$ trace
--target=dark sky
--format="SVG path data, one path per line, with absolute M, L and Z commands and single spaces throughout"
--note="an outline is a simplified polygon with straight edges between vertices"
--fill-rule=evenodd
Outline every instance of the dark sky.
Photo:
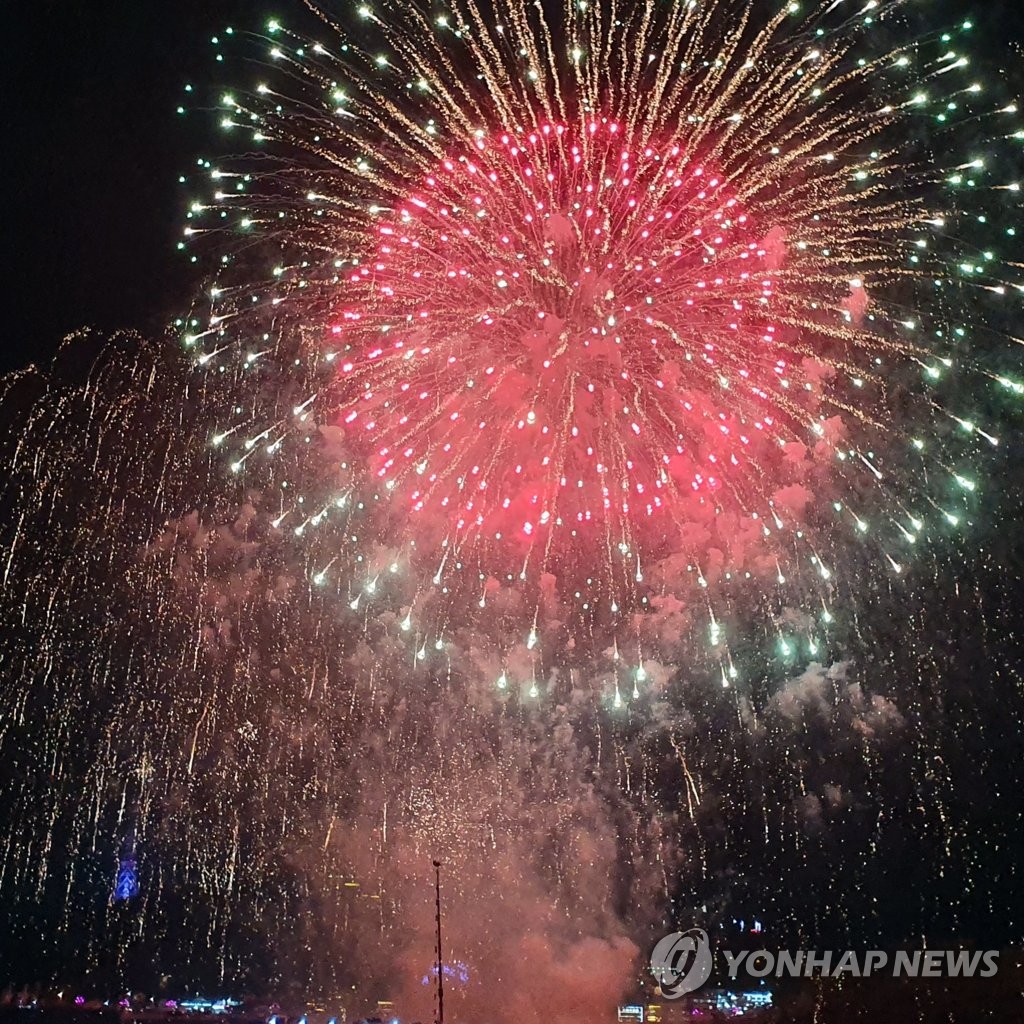
M 181 307 L 194 284 L 194 273 L 174 249 L 182 225 L 183 195 L 176 179 L 214 137 L 211 121 L 199 114 L 183 119 L 174 115 L 186 80 L 214 84 L 217 76 L 209 37 L 229 24 L 262 25 L 270 9 L 258 0 L 85 0 L 28 0 L 5 9 L 5 81 L 0 108 L 3 142 L 3 228 L 0 258 L 5 306 L 0 371 L 48 356 L 64 333 L 79 326 L 156 328 Z
M 186 82 L 219 87 L 210 36 L 229 26 L 260 28 L 269 16 L 297 16 L 302 0 L 84 0 L 26 0 L 8 5 L 4 15 L 5 79 L 0 107 L 3 143 L 3 227 L 0 254 L 4 301 L 0 372 L 48 357 L 63 334 L 77 327 L 156 329 L 181 309 L 196 286 L 196 274 L 174 249 L 183 222 L 184 194 L 176 181 L 200 153 L 219 143 L 212 119 L 196 112 L 183 119 L 174 114 Z M 1022 65 L 1024 59 L 1003 42 L 1024 39 L 1024 13 L 1016 0 L 975 4 L 958 0 L 929 4 L 930 25 L 971 16 L 995 66 Z

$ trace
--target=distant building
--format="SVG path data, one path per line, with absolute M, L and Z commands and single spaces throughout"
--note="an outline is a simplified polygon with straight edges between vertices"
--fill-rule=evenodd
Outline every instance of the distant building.
M 619 1007 L 617 1017 L 619 1024 L 688 1024 L 692 1021 L 699 1021 L 703 1018 L 723 1016 L 738 1020 L 773 1006 L 771 992 L 766 988 L 749 990 L 705 989 L 673 1002 L 639 1004 L 627 1004 Z

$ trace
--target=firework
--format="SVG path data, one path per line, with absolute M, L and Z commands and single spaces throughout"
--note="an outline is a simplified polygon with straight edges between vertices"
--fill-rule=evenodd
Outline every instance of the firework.
M 331 495 L 282 500 L 279 525 L 304 536 L 363 500 L 358 535 L 393 549 L 423 584 L 403 612 L 423 633 L 443 632 L 451 614 L 436 594 L 455 595 L 457 619 L 507 583 L 531 593 L 522 626 L 533 650 L 544 580 L 556 580 L 574 621 L 640 648 L 631 617 L 657 597 L 682 601 L 692 630 L 706 632 L 726 684 L 736 671 L 728 650 L 729 623 L 759 607 L 784 653 L 799 646 L 813 656 L 861 573 L 900 575 L 918 549 L 958 528 L 973 510 L 977 463 L 999 438 L 950 377 L 1013 390 L 1019 385 L 994 370 L 991 299 L 1020 292 L 1019 273 L 995 252 L 993 208 L 1016 209 L 1017 183 L 999 176 L 1000 163 L 961 142 L 960 124 L 990 123 L 992 136 L 1016 137 L 1016 110 L 975 80 L 962 48 L 973 27 L 887 47 L 901 22 L 900 5 L 838 3 L 766 12 L 728 3 L 646 8 L 634 18 L 600 5 L 571 5 L 557 27 L 516 5 L 455 6 L 431 18 L 414 6 L 400 25 L 372 5 L 357 10 L 365 44 L 326 19 L 321 36 L 268 25 L 261 82 L 223 97 L 223 128 L 263 153 L 207 165 L 215 191 L 192 207 L 188 241 L 212 234 L 227 250 L 208 318 L 184 340 L 201 364 L 268 380 L 287 376 L 292 404 L 247 405 L 213 439 L 237 451 L 230 468 L 247 475 L 286 446 L 329 434 L 339 463 Z M 333 553 L 316 576 L 357 596 L 359 580 L 374 591 L 379 569 Z M 272 261 L 262 279 L 246 252 L 256 237 Z M 778 625 L 788 607 L 804 611 L 794 640 Z
M 1002 722 L 1021 720 L 1019 683 L 999 627 L 1006 578 L 994 557 L 980 567 L 965 552 L 992 540 L 976 504 L 1007 401 L 1019 394 L 1003 312 L 1020 288 L 1012 250 L 1017 188 L 998 147 L 1020 146 L 1016 108 L 962 56 L 972 26 L 923 33 L 899 4 L 835 2 L 808 9 L 722 2 L 628 8 L 578 3 L 552 20 L 520 3 L 355 8 L 347 28 L 314 11 L 310 26 L 219 35 L 217 56 L 251 55 L 244 88 L 218 97 L 226 149 L 245 155 L 197 162 L 183 251 L 215 279 L 179 330 L 185 349 L 113 339 L 82 379 L 61 368 L 11 381 L 3 404 L 4 640 L 0 751 L 17 776 L 0 794 L 8 834 L 0 851 L 0 880 L 24 966 L 80 964 L 86 980 L 137 977 L 274 992 L 291 983 L 344 996 L 353 1015 L 399 993 L 425 1014 L 433 943 L 431 859 L 445 861 L 446 941 L 469 978 L 452 993 L 465 1011 L 492 1012 L 496 976 L 507 1021 L 598 1019 L 627 987 L 635 946 L 678 921 L 723 929 L 754 913 L 776 935 L 878 949 L 896 934 L 878 906 L 908 907 L 900 938 L 988 919 L 1015 874 L 973 869 L 1013 843 L 1014 818 L 974 799 L 993 763 L 1021 764 Z M 967 675 L 984 654 L 1000 667 L 989 684 L 949 701 L 940 670 Z M 920 864 L 911 899 L 887 864 Z M 974 745 L 954 741 L 964 722 L 980 732 Z M 940 600 L 953 625 L 933 622 Z

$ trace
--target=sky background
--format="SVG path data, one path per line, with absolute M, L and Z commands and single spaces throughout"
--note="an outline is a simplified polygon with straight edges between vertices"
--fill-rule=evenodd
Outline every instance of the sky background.
M 177 180 L 200 153 L 220 144 L 212 119 L 199 110 L 183 118 L 174 114 L 188 80 L 200 87 L 219 85 L 210 37 L 230 24 L 238 28 L 262 26 L 269 16 L 297 16 L 302 0 L 162 0 L 93 0 L 70 4 L 62 0 L 31 0 L 9 6 L 4 15 L 5 61 L 0 119 L 3 141 L 3 226 L 0 260 L 5 306 L 0 372 L 47 359 L 65 333 L 84 325 L 154 331 L 186 306 L 199 281 L 193 267 L 176 253 L 186 197 Z M 968 16 L 977 21 L 980 38 L 991 40 L 993 65 L 1024 64 L 1018 42 L 1024 38 L 1024 6 L 1013 0 L 981 4 L 928 0 L 931 23 Z M 226 86 L 238 67 L 224 71 Z
M 212 120 L 199 112 L 183 119 L 175 114 L 185 82 L 217 84 L 210 36 L 232 22 L 262 25 L 269 13 L 267 5 L 239 0 L 180 0 L 158 3 L 141 0 L 93 0 L 74 4 L 53 0 L 32 0 L 5 11 L 7 54 L 2 105 L 4 238 L 0 260 L 5 299 L 5 325 L 0 370 L 13 369 L 50 355 L 64 334 L 77 327 L 156 329 L 186 303 L 197 279 L 193 268 L 174 250 L 182 227 L 185 196 L 176 179 L 216 137 Z

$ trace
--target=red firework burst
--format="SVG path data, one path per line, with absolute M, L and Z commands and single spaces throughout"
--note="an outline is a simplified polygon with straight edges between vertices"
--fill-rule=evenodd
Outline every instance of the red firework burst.
M 723 177 L 678 139 L 641 148 L 614 122 L 593 120 L 582 137 L 560 123 L 524 133 L 478 134 L 473 150 L 445 160 L 379 224 L 374 255 L 352 272 L 331 333 L 345 345 L 336 396 L 341 420 L 379 481 L 405 495 L 412 510 L 444 510 L 456 531 L 522 532 L 532 538 L 544 527 L 604 522 L 618 539 L 629 539 L 632 522 L 668 507 L 690 521 L 694 502 L 745 508 L 765 506 L 760 476 L 734 467 L 752 461 L 763 467 L 779 448 L 776 416 L 808 416 L 805 400 L 779 402 L 780 382 L 800 366 L 773 317 L 783 237 L 755 225 Z

